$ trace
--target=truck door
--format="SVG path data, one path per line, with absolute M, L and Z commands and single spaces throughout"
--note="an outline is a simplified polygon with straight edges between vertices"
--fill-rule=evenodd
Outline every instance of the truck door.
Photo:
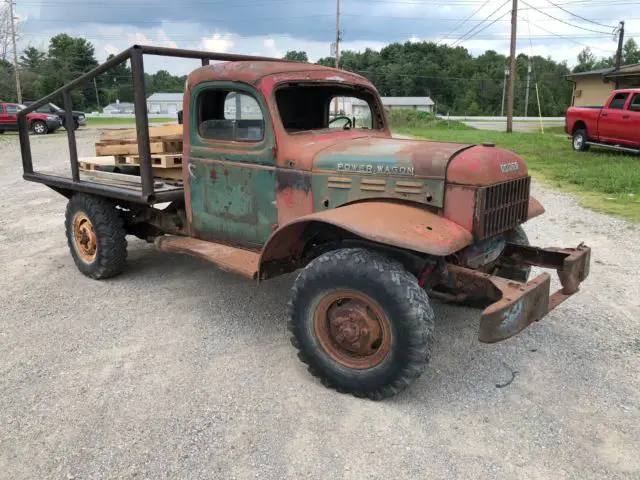
M 640 93 L 634 93 L 632 96 L 627 108 L 623 113 L 622 117 L 623 123 L 623 129 L 622 134 L 625 144 L 639 148 L 640 148 Z
M 190 101 L 188 130 L 189 139 L 187 168 L 192 229 L 195 236 L 203 239 L 229 242 L 251 248 L 259 248 L 271 234 L 277 222 L 277 213 L 275 201 L 275 139 L 267 105 L 259 92 L 248 85 L 235 82 L 207 82 L 194 87 Z
M 598 130 L 599 140 L 603 142 L 612 142 L 616 143 L 624 141 L 622 132 L 624 127 L 624 123 L 623 114 L 628 113 L 624 110 L 629 94 L 621 92 L 615 95 L 608 105 L 602 109 L 598 122 Z

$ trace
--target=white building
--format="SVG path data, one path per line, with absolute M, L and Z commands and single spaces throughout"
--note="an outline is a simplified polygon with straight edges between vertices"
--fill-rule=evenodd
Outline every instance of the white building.
M 182 110 L 183 100 L 183 93 L 155 93 L 147 98 L 147 107 L 148 113 L 174 115 L 180 110 Z
M 382 104 L 387 109 L 412 109 L 429 112 L 433 112 L 435 103 L 430 97 L 381 97 Z
M 103 113 L 108 114 L 133 114 L 135 111 L 135 107 L 133 103 L 129 102 L 121 102 L 117 101 L 117 102 L 109 104 L 103 108 Z

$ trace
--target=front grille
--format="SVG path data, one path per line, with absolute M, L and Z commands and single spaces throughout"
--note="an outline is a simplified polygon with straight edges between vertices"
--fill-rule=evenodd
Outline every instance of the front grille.
M 530 177 L 523 178 L 486 187 L 478 188 L 475 232 L 477 237 L 481 239 L 497 235 L 512 229 L 526 220 L 528 213 L 530 182 Z

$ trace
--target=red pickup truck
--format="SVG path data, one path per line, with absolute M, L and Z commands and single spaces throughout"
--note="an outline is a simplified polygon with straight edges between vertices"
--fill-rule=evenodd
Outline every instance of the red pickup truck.
M 620 89 L 613 91 L 604 107 L 570 107 L 567 112 L 565 120 L 565 132 L 573 137 L 572 144 L 574 151 L 587 151 L 591 145 L 596 145 L 601 147 L 634 153 L 640 153 L 640 89 Z
M 35 112 L 27 114 L 27 121 L 30 129 L 36 134 L 40 135 L 55 132 L 61 126 L 61 122 L 59 116 Z M 11 103 L 0 103 L 0 134 L 6 131 L 18 131 L 17 116 L 17 112 L 25 107 L 24 105 Z

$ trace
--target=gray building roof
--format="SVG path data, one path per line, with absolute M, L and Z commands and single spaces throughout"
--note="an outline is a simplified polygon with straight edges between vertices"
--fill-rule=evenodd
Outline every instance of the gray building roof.
M 389 106 L 431 106 L 435 104 L 433 100 L 429 97 L 381 97 L 382 105 Z
M 382 105 L 387 106 L 432 106 L 436 103 L 429 97 L 381 97 Z M 353 105 L 366 105 L 366 101 L 355 99 L 352 102 Z
M 600 76 L 608 74 L 614 71 L 616 69 L 613 67 L 609 67 L 605 68 L 593 70 L 569 74 L 565 76 L 568 78 L 576 76 Z
M 109 108 L 108 107 L 116 109 L 132 108 L 135 106 L 134 103 L 128 102 L 122 102 L 118 103 L 112 103 L 108 104 L 105 108 Z
M 163 93 L 157 92 L 159 93 L 155 93 L 148 97 L 147 101 L 156 102 L 182 102 L 183 98 L 183 93 Z

